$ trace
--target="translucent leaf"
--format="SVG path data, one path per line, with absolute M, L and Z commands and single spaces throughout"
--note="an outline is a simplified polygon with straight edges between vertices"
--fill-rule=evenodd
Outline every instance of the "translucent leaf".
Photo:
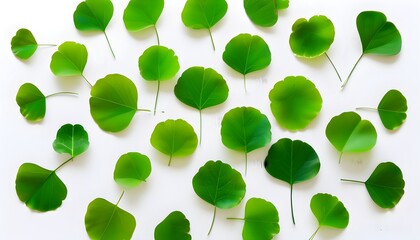
M 15 36 L 12 38 L 11 43 L 11 49 L 14 55 L 18 58 L 25 60 L 30 58 L 36 51 L 38 47 L 38 44 L 36 40 L 30 30 L 22 28 L 17 31 Z
M 115 167 L 114 174 L 114 179 L 116 183 L 124 187 L 129 188 L 137 186 L 142 182 L 146 181 L 150 174 L 152 169 L 150 159 L 145 155 L 135 152 L 131 152 L 123 155 L 119 158 Z
M 67 76 L 83 76 L 83 72 L 87 62 L 88 57 L 88 53 L 86 47 L 82 44 L 77 43 L 73 42 L 65 42 L 59 46 L 57 51 L 53 54 L 50 65 L 50 68 L 54 75 L 62 77 Z
M 20 87 L 16 96 L 16 102 L 20 108 L 20 112 L 24 118 L 30 121 L 40 121 L 44 118 L 46 111 L 46 98 L 44 94 L 34 85 L 30 83 L 25 83 Z

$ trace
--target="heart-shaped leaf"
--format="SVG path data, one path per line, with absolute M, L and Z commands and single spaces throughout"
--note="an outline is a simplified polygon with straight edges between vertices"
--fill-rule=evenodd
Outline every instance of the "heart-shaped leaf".
M 318 229 L 314 232 L 314 234 L 308 239 L 313 240 L 316 234 L 322 226 L 327 226 L 335 228 L 343 229 L 347 227 L 349 220 L 349 214 L 347 210 L 341 201 L 336 197 L 329 194 L 322 193 L 318 193 L 312 197 L 310 204 L 310 208 L 317 219 L 319 223 Z
M 257 25 L 264 27 L 270 27 L 276 24 L 278 17 L 278 10 L 284 9 L 288 7 L 289 1 L 287 0 L 275 0 L 277 1 L 269 0 L 244 0 L 244 7 L 247 15 L 252 22 Z
M 17 58 L 25 60 L 30 58 L 36 51 L 38 47 L 38 43 L 33 35 L 30 30 L 22 28 L 17 31 L 15 36 L 12 38 L 11 43 L 11 49 L 13 53 Z
M 230 40 L 228 44 L 227 44 L 223 53 L 223 61 L 230 67 L 244 76 L 244 84 L 246 84 L 245 76 L 249 73 L 264 69 L 270 65 L 271 61 L 271 53 L 269 47 L 265 41 L 260 37 L 256 35 L 244 34 L 239 34 L 239 35 Z
M 225 0 L 187 0 L 181 15 L 182 21 L 186 27 L 193 29 L 207 29 L 211 38 L 213 49 L 215 51 L 215 46 L 213 38 L 211 31 L 211 28 L 221 20 L 225 15 L 227 11 L 228 6 Z
M 16 192 L 20 200 L 26 204 L 31 209 L 43 212 L 54 210 L 61 206 L 67 195 L 67 188 L 61 180 L 56 174 L 56 171 L 51 171 L 31 163 L 25 163 L 19 167 L 15 183 L 16 185 Z
M 193 128 L 189 123 L 181 119 L 174 120 L 170 119 L 163 122 L 157 124 L 151 136 L 150 141 L 152 146 L 160 152 L 170 156 L 168 166 L 170 166 L 173 157 L 186 156 L 191 155 L 196 149 L 198 144 L 198 140 Z
M 123 187 L 130 188 L 137 186 L 142 182 L 146 181 L 150 174 L 152 169 L 150 159 L 145 155 L 141 154 L 137 152 L 130 152 L 123 155 L 119 158 L 115 167 L 114 174 L 114 179 L 116 183 Z
M 102 130 L 112 132 L 118 132 L 127 128 L 135 114 L 138 111 L 137 106 L 138 96 L 137 89 L 133 82 L 125 76 L 118 74 L 111 74 L 97 81 L 91 90 L 90 107 L 90 113 L 95 121 Z
M 341 153 L 340 160 L 343 153 L 350 152 L 354 153 L 359 152 L 365 152 L 371 150 L 375 146 L 377 138 L 377 134 L 375 129 L 373 125 L 367 120 L 362 120 L 358 114 L 354 112 L 345 112 L 341 114 L 332 118 L 328 124 L 326 130 L 326 135 L 331 144 Z
M 16 102 L 20 108 L 20 112 L 24 118 L 30 121 L 40 121 L 44 118 L 46 111 L 46 96 L 34 85 L 30 83 L 25 83 L 20 87 L 16 96 Z
M 225 209 L 233 208 L 241 202 L 245 195 L 246 189 L 246 185 L 240 173 L 227 164 L 222 162 L 220 161 L 209 161 L 199 169 L 198 173 L 193 178 L 192 183 L 195 193 L 203 200 L 214 206 L 213 220 L 210 228 L 208 234 L 210 234 L 214 223 L 216 212 L 216 208 Z
M 73 15 L 74 24 L 77 29 L 81 31 L 99 31 L 103 32 L 105 36 L 111 51 L 115 59 L 115 56 L 110 44 L 108 37 L 105 31 L 113 15 L 114 9 L 112 2 L 109 0 L 85 0 L 78 5 Z
M 408 108 L 407 105 L 407 101 L 403 94 L 399 91 L 394 89 L 387 92 L 382 99 L 379 104 L 377 108 L 380 118 L 383 124 L 387 129 L 391 130 L 395 130 L 399 128 L 403 123 L 406 119 L 407 115 L 406 113 Z
M 239 107 L 231 110 L 224 115 L 221 124 L 221 135 L 223 144 L 230 149 L 238 151 L 245 152 L 245 174 L 247 171 L 247 153 L 259 148 L 266 146 L 271 141 L 271 125 L 267 117 L 258 110 L 251 107 Z
M 265 158 L 264 165 L 267 172 L 273 177 L 286 182 L 290 184 L 290 196 L 292 220 L 295 225 L 293 205 L 293 184 L 308 180 L 314 177 L 318 174 L 320 167 L 319 157 L 313 148 L 308 144 L 299 140 L 293 140 L 286 138 L 278 140 L 278 141 L 270 147 L 267 157 Z
M 190 230 L 190 223 L 183 213 L 179 211 L 174 211 L 168 215 L 165 219 L 156 226 L 154 233 L 154 240 L 191 240 L 191 235 L 189 234 Z
M 183 103 L 200 111 L 200 141 L 201 143 L 202 131 L 202 111 L 203 109 L 221 104 L 227 100 L 229 89 L 224 78 L 217 72 L 211 68 L 197 67 L 192 67 L 184 71 L 179 79 L 174 89 L 175 96 Z
M 376 204 L 382 208 L 394 208 L 398 203 L 404 194 L 405 181 L 404 181 L 402 172 L 398 166 L 391 162 L 385 162 L 378 165 L 373 172 L 366 182 L 359 181 L 355 180 L 341 179 L 343 181 L 359 183 L 365 184 L 368 192 L 372 199 Z
M 131 239 L 135 229 L 136 225 L 136 221 L 134 217 L 128 212 L 118 207 L 118 203 L 115 205 L 104 199 L 100 198 L 95 198 L 88 206 L 85 216 L 85 227 L 88 234 L 91 239 L 100 239 L 104 240 L 121 239 Z
M 81 154 L 86 151 L 89 146 L 88 134 L 82 126 L 78 124 L 74 125 L 70 124 L 66 124 L 61 127 L 58 131 L 55 139 L 53 145 L 54 150 L 58 153 L 67 153 L 73 158 Z
M 275 85 L 269 94 L 271 110 L 277 121 L 282 127 L 292 131 L 301 130 L 307 127 L 319 113 L 322 107 L 322 97 L 314 84 L 309 80 L 302 76 L 290 76 L 275 84 Z

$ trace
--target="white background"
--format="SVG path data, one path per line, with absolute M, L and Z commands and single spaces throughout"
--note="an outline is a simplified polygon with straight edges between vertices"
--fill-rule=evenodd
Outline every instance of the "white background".
M 139 93 L 139 107 L 152 109 L 157 84 L 141 80 L 137 65 L 138 58 L 146 48 L 157 43 L 152 29 L 132 34 L 125 29 L 121 16 L 129 0 L 114 2 L 115 12 L 107 31 L 117 58 L 113 59 L 103 35 L 79 33 L 74 26 L 72 16 L 79 0 L 16 0 L 2 2 L 0 8 L 0 150 L 0 239 L 88 239 L 83 223 L 87 205 L 95 198 L 100 197 L 116 202 L 122 190 L 113 182 L 113 170 L 118 157 L 126 152 L 138 151 L 151 157 L 153 170 L 148 182 L 126 193 L 119 206 L 136 216 L 137 224 L 133 239 L 152 239 L 155 226 L 174 210 L 182 210 L 191 222 L 192 239 L 241 240 L 242 222 L 228 221 L 225 217 L 243 217 L 246 200 L 252 197 L 262 197 L 274 203 L 279 210 L 281 231 L 275 239 L 307 239 L 317 227 L 317 222 L 309 207 L 310 198 L 316 193 L 325 192 L 338 196 L 350 212 L 350 223 L 344 231 L 322 227 L 316 239 L 414 239 L 418 228 L 420 167 L 418 156 L 419 138 L 419 82 L 420 2 L 413 0 L 390 1 L 380 0 L 333 1 L 329 0 L 292 0 L 288 10 L 281 12 L 276 26 L 267 29 L 257 27 L 247 18 L 241 0 L 228 0 L 229 9 L 224 19 L 212 29 L 217 49 L 213 52 L 207 32 L 185 29 L 180 16 L 185 1 L 167 1 L 158 25 L 162 45 L 174 49 L 179 58 L 182 69 L 173 80 L 163 83 L 158 108 L 160 114 L 138 113 L 125 131 L 115 134 L 104 133 L 94 122 L 89 113 L 90 88 L 80 77 L 56 79 L 49 69 L 50 58 L 56 48 L 40 48 L 28 62 L 15 59 L 10 49 L 10 40 L 18 29 L 24 27 L 31 30 L 39 43 L 62 43 L 69 40 L 85 44 L 90 54 L 84 75 L 93 83 L 108 74 L 119 73 L 128 77 L 137 85 Z M 244 201 L 237 207 L 230 210 L 218 210 L 212 235 L 206 236 L 212 218 L 212 207 L 200 199 L 192 189 L 191 178 L 207 160 L 224 160 L 242 173 L 244 169 L 243 154 L 225 148 L 220 141 L 220 122 L 225 112 L 237 106 L 253 106 L 265 113 L 272 123 L 273 143 L 284 137 L 306 141 L 314 147 L 321 160 L 321 170 L 316 178 L 294 186 L 294 198 L 296 225 L 291 222 L 288 184 L 270 177 L 261 165 L 270 146 L 250 152 L 248 173 L 245 178 L 247 191 Z M 296 59 L 291 51 L 287 42 L 295 19 L 321 14 L 328 16 L 336 27 L 336 38 L 328 53 L 345 78 L 362 51 L 355 23 L 356 16 L 363 10 L 380 10 L 400 29 L 403 40 L 402 52 L 396 57 L 367 56 L 363 58 L 345 90 L 340 92 L 340 85 L 334 71 L 324 56 L 313 60 Z M 198 133 L 198 112 L 180 103 L 173 94 L 173 88 L 179 75 L 190 66 L 212 67 L 224 76 L 230 88 L 230 96 L 225 104 L 204 111 L 204 132 L 202 144 L 190 158 L 174 159 L 172 167 L 167 167 L 168 157 L 154 150 L 149 142 L 151 132 L 156 124 L 167 119 L 183 118 L 193 125 Z M 59 170 L 58 174 L 68 187 L 68 196 L 59 209 L 46 213 L 33 212 L 20 202 L 15 191 L 15 178 L 19 166 L 26 162 L 32 162 L 52 170 L 68 157 L 54 153 L 52 146 L 57 130 L 66 123 L 82 124 L 88 132 L 91 144 L 87 152 Z M 409 105 L 408 118 L 400 130 L 393 132 L 385 130 L 375 112 L 360 112 L 363 118 L 371 120 L 378 132 L 377 146 L 370 152 L 365 154 L 345 154 L 339 166 L 338 161 L 339 154 L 325 138 L 325 127 L 332 117 L 360 106 L 375 107 L 386 92 L 394 88 L 399 90 L 406 96 Z M 322 112 L 305 131 L 290 132 L 278 126 L 269 108 L 268 93 L 276 82 L 290 75 L 304 75 L 315 83 L 324 100 Z M 268 69 L 248 76 L 248 94 L 244 93 L 242 77 L 224 64 L 221 58 L 225 44 L 233 37 L 244 32 L 261 35 L 271 47 L 272 62 Z M 366 180 L 379 162 L 392 161 L 402 169 L 406 183 L 405 194 L 394 210 L 382 210 L 374 204 L 363 185 L 340 183 L 339 178 Z M 46 94 L 62 91 L 74 91 L 80 93 L 78 97 L 63 96 L 48 99 L 45 119 L 41 123 L 31 124 L 20 115 L 15 99 L 18 88 L 25 82 L 32 82 Z

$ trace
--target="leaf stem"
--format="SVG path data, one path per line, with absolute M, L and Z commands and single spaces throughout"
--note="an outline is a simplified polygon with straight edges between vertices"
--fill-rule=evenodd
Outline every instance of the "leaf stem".
M 355 69 L 360 61 L 364 55 L 364 53 L 362 53 L 358 59 L 350 72 L 348 76 L 341 87 L 341 89 L 342 91 L 348 82 Z
M 199 113 L 200 122 L 199 131 L 199 143 L 201 147 L 202 137 L 202 111 L 200 108 Z
M 82 78 L 87 82 L 91 89 L 93 86 L 87 79 L 83 74 L 82 74 L 81 73 Z
M 70 158 L 57 167 L 53 172 L 56 172 L 57 171 L 62 167 L 69 162 L 75 158 L 73 157 Z
M 229 217 L 225 219 L 230 220 L 238 220 L 245 221 L 245 219 L 243 218 L 237 218 Z
M 342 156 L 343 156 L 343 152 L 340 152 L 339 160 L 339 164 L 341 164 Z
M 119 198 L 116 204 L 117 207 L 120 202 L 125 193 L 124 189 L 122 192 L 122 193 Z
M 138 109 L 135 111 L 140 112 L 151 112 L 151 110 L 147 109 Z
M 171 153 L 168 164 L 168 167 L 170 167 L 172 160 L 173 157 Z
M 215 45 L 211 30 L 209 27 L 208 30 L 210 36 L 213 49 L 213 51 L 217 50 L 215 49 Z
M 364 110 L 373 111 L 377 111 L 377 109 L 376 108 L 368 107 L 357 107 L 356 110 Z
M 247 168 L 248 162 L 248 154 L 249 153 L 245 152 L 245 177 L 247 175 L 247 171 L 248 167 Z
M 160 45 L 160 39 L 157 29 L 156 25 L 153 25 L 154 30 L 156 35 L 158 45 Z
M 158 85 L 155 99 L 154 110 L 154 115 L 156 115 L 157 104 L 160 90 L 160 81 L 156 81 L 158 82 Z
M 315 236 L 319 230 L 321 226 L 318 226 L 318 227 L 314 233 L 313 233 L 309 239 L 309 240 L 313 240 Z
M 116 58 L 113 50 L 108 37 L 106 31 L 104 31 L 104 34 L 105 36 L 109 47 L 114 59 Z
M 49 47 L 58 46 L 56 44 L 36 44 L 40 47 Z
M 294 225 L 296 224 L 295 221 L 294 215 L 293 200 L 293 184 L 291 184 L 290 191 L 290 197 L 291 211 L 292 221 Z
M 209 236 L 211 232 L 214 225 L 216 214 L 216 207 L 214 207 L 213 216 L 210 228 L 208 232 L 208 234 Z
M 356 183 L 365 184 L 365 182 L 356 180 L 346 179 L 340 179 L 341 181 L 346 182 Z
M 244 84 L 245 93 L 247 93 L 246 80 L 246 76 L 247 75 L 243 74 L 243 78 Z
M 342 79 L 335 65 L 327 53 L 326 51 L 325 54 L 325 55 L 333 67 L 338 77 L 340 82 L 342 82 Z
M 64 95 L 78 95 L 78 93 L 73 92 L 69 92 L 63 91 L 65 92 L 59 92 L 52 94 L 46 96 L 46 98 L 53 97 L 51 96 Z

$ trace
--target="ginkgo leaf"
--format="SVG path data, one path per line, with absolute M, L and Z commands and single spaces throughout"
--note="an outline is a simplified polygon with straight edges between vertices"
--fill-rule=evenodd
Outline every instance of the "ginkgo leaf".
M 257 25 L 264 27 L 270 27 L 276 24 L 278 17 L 278 10 L 284 9 L 288 7 L 289 1 L 287 0 L 244 0 L 244 7 L 247 15 L 252 22 Z
M 17 58 L 25 60 L 30 58 L 36 51 L 38 47 L 38 44 L 35 38 L 30 30 L 23 28 L 17 31 L 15 36 L 12 38 L 11 43 L 11 49 L 13 53 Z
M 214 106 L 221 104 L 226 101 L 229 91 L 227 84 L 223 76 L 211 68 L 197 67 L 191 67 L 184 71 L 175 86 L 174 91 L 176 97 L 183 103 L 198 110 L 200 114 L 200 141 L 201 143 L 202 131 L 202 110 Z
M 150 174 L 152 169 L 150 159 L 145 155 L 141 154 L 137 152 L 130 152 L 121 156 L 118 160 L 115 167 L 114 174 L 114 179 L 116 183 L 122 186 L 127 188 L 131 188 L 137 186 L 142 182 L 146 181 Z
M 187 0 L 184 7 L 181 15 L 182 21 L 186 27 L 193 29 L 207 29 L 211 38 L 213 49 L 215 51 L 215 46 L 213 38 L 211 31 L 211 28 L 219 22 L 225 15 L 228 9 L 228 6 L 225 0 Z
M 271 125 L 267 117 L 258 110 L 251 107 L 239 107 L 231 110 L 224 115 L 221 124 L 221 135 L 223 143 L 227 148 L 245 153 L 245 174 L 247 171 L 247 153 L 259 148 L 266 146 L 271 141 Z
M 154 233 L 154 240 L 192 240 L 190 233 L 189 235 L 190 229 L 190 223 L 183 213 L 179 211 L 174 211 L 168 215 L 165 219 L 156 226 Z
M 16 96 L 16 101 L 20 108 L 20 112 L 24 118 L 30 121 L 40 121 L 44 118 L 46 111 L 46 96 L 34 85 L 30 83 L 25 83 L 20 87 Z
M 160 152 L 170 156 L 168 166 L 170 166 L 173 157 L 188 156 L 192 154 L 196 149 L 198 144 L 198 140 L 193 128 L 189 123 L 181 119 L 174 120 L 170 119 L 163 122 L 157 124 L 151 136 L 150 141 L 151 145 Z
M 318 174 L 320 167 L 320 161 L 318 156 L 314 149 L 308 144 L 299 140 L 293 140 L 286 138 L 278 140 L 278 141 L 270 147 L 267 157 L 265 158 L 264 165 L 267 172 L 273 177 L 286 182 L 290 184 L 290 196 L 292 220 L 295 225 L 293 205 L 293 184 L 309 180 Z
M 91 90 L 90 107 L 90 113 L 95 121 L 102 130 L 112 132 L 118 132 L 123 130 L 128 127 L 138 109 L 137 108 L 138 94 L 137 89 L 133 82 L 125 76 L 118 74 L 111 74 L 97 81 Z
M 90 239 L 112 240 L 117 239 L 131 239 L 135 229 L 136 225 L 136 221 L 133 215 L 117 206 L 118 204 L 113 204 L 106 200 L 102 198 L 95 198 L 88 206 L 85 216 L 85 227 Z
M 322 98 L 314 83 L 302 76 L 290 76 L 275 84 L 275 85 L 269 94 L 271 111 L 280 125 L 285 128 L 292 131 L 301 130 L 307 127 L 319 113 L 322 107 Z
M 289 7 L 289 0 L 276 0 L 277 9 L 279 10 L 286 9 Z
M 198 173 L 193 178 L 192 183 L 194 191 L 201 199 L 214 206 L 213 219 L 208 234 L 211 232 L 214 222 L 216 214 L 216 208 L 225 209 L 233 208 L 241 202 L 245 195 L 246 189 L 246 185 L 240 173 L 227 164 L 222 162 L 220 161 L 209 161 L 199 169 Z
M 20 167 L 17 174 L 15 183 L 16 185 L 16 192 L 20 200 L 26 204 L 31 209 L 43 212 L 54 210 L 61 206 L 67 195 L 67 188 L 57 175 L 55 170 L 53 171 L 45 169 L 35 164 L 29 163 L 23 163 Z
M 105 36 L 112 54 L 115 59 L 115 55 L 109 42 L 108 36 L 105 31 L 113 15 L 114 9 L 112 2 L 109 0 L 85 0 L 78 5 L 73 15 L 74 24 L 77 29 L 81 31 L 99 31 L 103 32 Z
M 326 130 L 326 135 L 331 144 L 341 153 L 340 157 L 340 161 L 342 154 L 347 152 L 350 153 L 365 152 L 371 150 L 375 146 L 377 138 L 377 134 L 375 129 L 371 122 L 367 120 L 362 120 L 358 114 L 354 112 L 345 112 L 341 114 L 332 118 L 328 124 Z
M 265 41 L 260 37 L 256 35 L 244 34 L 239 34 L 239 35 L 230 40 L 228 44 L 227 44 L 223 53 L 223 61 L 230 67 L 244 76 L 244 84 L 246 84 L 245 76 L 249 73 L 264 69 L 270 65 L 271 61 L 271 53 L 269 47 Z
M 375 203 L 382 208 L 394 208 L 398 203 L 404 194 L 405 181 L 404 181 L 402 172 L 398 166 L 391 162 L 385 162 L 379 164 L 375 169 L 369 178 L 364 182 L 355 180 L 343 179 L 340 180 L 348 182 L 360 183 L 365 185 L 370 196 Z
M 321 227 L 325 226 L 342 229 L 346 228 L 349 222 L 349 214 L 347 210 L 341 201 L 336 197 L 329 194 L 322 193 L 318 193 L 312 197 L 310 204 L 310 208 L 317 219 L 319 224 L 318 228 L 314 233 L 309 239 L 310 240 L 314 239 L 315 236 Z
M 86 151 L 89 146 L 88 134 L 82 126 L 78 124 L 74 125 L 70 124 L 66 124 L 61 127 L 58 131 L 55 139 L 53 143 L 53 147 L 56 152 L 61 153 L 65 153 L 69 154 L 73 158 L 81 154 Z

